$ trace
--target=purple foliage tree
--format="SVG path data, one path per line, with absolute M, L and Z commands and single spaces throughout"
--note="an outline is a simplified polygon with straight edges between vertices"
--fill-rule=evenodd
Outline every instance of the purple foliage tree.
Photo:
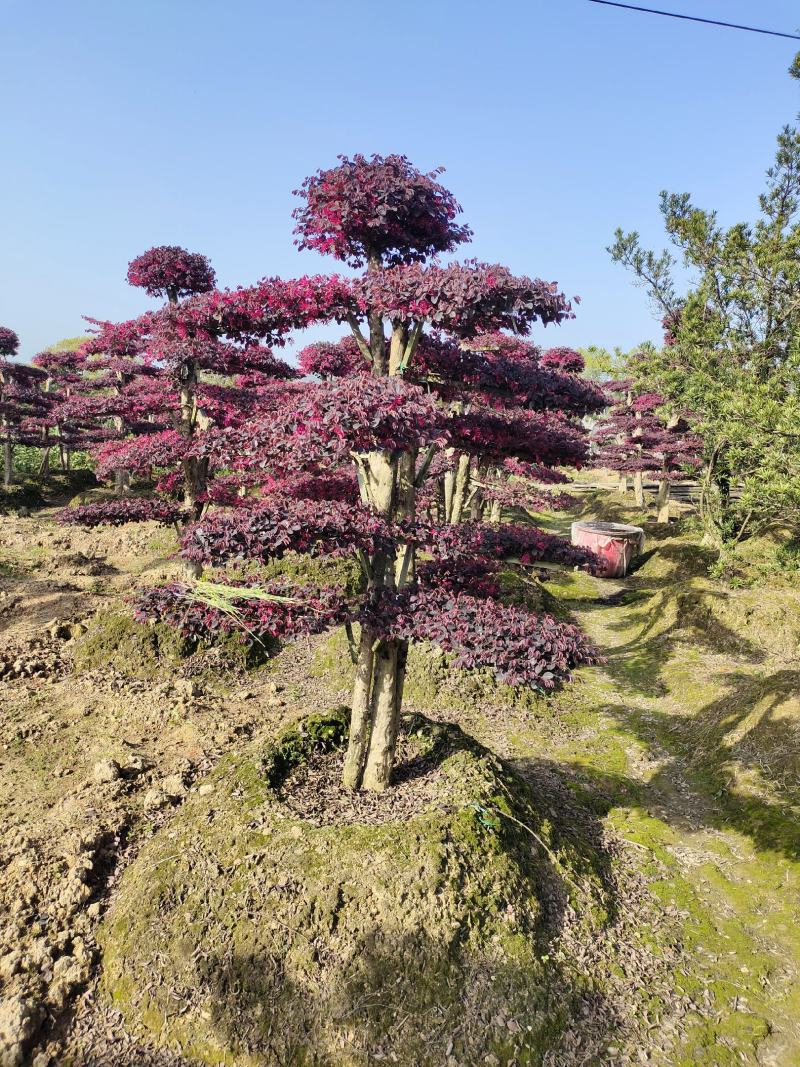
M 640 508 L 645 505 L 643 475 L 648 472 L 658 480 L 657 504 L 659 523 L 668 521 L 671 483 L 696 471 L 702 463 L 702 437 L 690 431 L 685 419 L 662 414 L 664 398 L 655 393 L 634 394 L 631 382 L 618 382 L 606 387 L 621 397 L 594 433 L 597 462 L 607 469 L 620 472 L 620 490 L 626 493 L 628 476 L 633 476 L 636 503 Z
M 469 229 L 456 223 L 459 206 L 433 175 L 420 173 L 403 157 L 356 157 L 306 180 L 299 192 L 304 204 L 296 211 L 298 243 L 367 270 L 355 278 L 266 279 L 250 289 L 209 292 L 157 313 L 153 333 L 190 346 L 211 340 L 246 346 L 257 339 L 280 345 L 289 331 L 316 322 L 347 323 L 351 337 L 339 345 L 318 346 L 303 357 L 303 368 L 318 373 L 323 381 L 282 383 L 263 388 L 254 416 L 246 425 L 216 426 L 192 445 L 192 454 L 257 483 L 260 495 L 209 512 L 187 529 L 182 543 L 186 557 L 203 565 L 229 565 L 277 559 L 289 551 L 320 555 L 352 554 L 362 565 L 364 592 L 351 602 L 311 598 L 335 606 L 334 616 L 361 625 L 354 647 L 355 676 L 344 786 L 380 790 L 390 784 L 410 640 L 438 643 L 463 667 L 488 667 L 502 680 L 548 688 L 595 655 L 577 628 L 502 602 L 498 571 L 512 561 L 522 567 L 550 561 L 587 565 L 587 555 L 531 526 L 487 527 L 477 521 L 462 523 L 469 490 L 458 490 L 461 515 L 451 501 L 425 515 L 418 502 L 430 478 L 457 474 L 461 456 L 490 458 L 499 467 L 510 459 L 535 475 L 583 458 L 587 449 L 575 417 L 599 404 L 597 394 L 567 367 L 542 365 L 535 350 L 505 351 L 533 326 L 565 320 L 572 308 L 554 283 L 514 275 L 503 266 L 470 261 L 443 266 L 428 259 L 467 240 Z M 178 620 L 184 628 L 201 624 L 185 586 L 150 594 L 139 610 L 148 617 Z M 267 633 L 281 613 L 265 611 Z M 481 341 L 488 336 L 497 338 L 498 352 Z M 321 609 L 320 626 L 332 614 Z

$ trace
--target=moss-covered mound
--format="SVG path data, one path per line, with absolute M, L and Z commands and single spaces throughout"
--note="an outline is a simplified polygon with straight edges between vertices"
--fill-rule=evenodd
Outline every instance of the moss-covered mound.
M 272 643 L 246 643 L 235 633 L 220 635 L 212 645 L 183 636 L 179 630 L 162 623 L 138 623 L 128 611 L 111 609 L 97 613 L 87 632 L 75 645 L 73 652 L 74 667 L 78 672 L 109 667 L 128 675 L 151 678 L 168 668 L 179 666 L 190 657 L 214 647 L 219 650 L 219 661 L 208 665 L 209 671 L 219 672 L 221 663 L 227 669 L 245 669 L 262 665 L 276 646 Z
M 123 1012 L 128 1026 L 202 1064 L 259 1065 L 366 1065 L 382 1060 L 397 1064 L 539 1064 L 545 1049 L 555 1047 L 577 999 L 592 988 L 592 977 L 570 967 L 553 945 L 560 920 L 575 913 L 569 899 L 577 879 L 591 884 L 589 866 L 538 812 L 525 784 L 457 728 L 417 718 L 406 724 L 405 743 L 417 751 L 416 766 L 435 768 L 435 790 L 426 789 L 424 803 L 412 804 L 414 770 L 407 770 L 405 800 L 393 811 L 388 793 L 359 817 L 332 822 L 300 817 L 284 798 L 296 765 L 343 741 L 345 714 L 309 717 L 270 744 L 256 744 L 243 756 L 228 759 L 126 871 L 101 933 L 105 992 Z M 583 898 L 580 911 L 597 918 L 601 896 L 597 889 L 594 912 Z

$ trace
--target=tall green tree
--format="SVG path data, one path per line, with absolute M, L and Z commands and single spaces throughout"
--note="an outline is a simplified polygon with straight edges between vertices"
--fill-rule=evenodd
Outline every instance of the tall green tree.
M 787 125 L 779 134 L 774 165 L 768 170 L 756 220 L 723 227 L 715 211 L 698 208 L 688 194 L 660 193 L 661 214 L 674 251 L 653 252 L 642 248 L 638 233 L 618 230 L 609 251 L 614 261 L 628 268 L 645 288 L 667 331 L 663 349 L 645 349 L 630 366 L 642 383 L 666 396 L 675 408 L 688 413 L 707 444 L 700 506 L 708 536 L 718 544 L 732 543 L 775 524 L 800 526 L 800 130 Z M 690 277 L 688 289 L 682 292 L 675 272 L 680 263 Z

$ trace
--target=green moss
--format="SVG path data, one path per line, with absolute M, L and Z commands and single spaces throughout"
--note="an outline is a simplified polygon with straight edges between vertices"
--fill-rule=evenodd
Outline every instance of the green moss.
M 69 501 L 69 507 L 76 507 L 118 499 L 118 495 L 114 489 L 107 486 L 87 486 L 82 488 L 80 492 L 74 495 Z
M 115 609 L 110 609 L 97 613 L 86 634 L 75 642 L 73 654 L 75 670 L 79 672 L 110 666 L 124 674 L 153 678 L 165 669 L 179 667 L 190 657 L 211 647 L 209 642 L 198 642 L 181 634 L 178 630 L 163 623 L 137 623 L 129 613 Z M 220 650 L 223 661 L 229 669 L 248 670 L 264 665 L 277 648 L 277 642 L 244 642 L 238 633 L 222 634 L 215 639 L 212 646 Z
M 272 789 L 277 788 L 291 771 L 306 758 L 311 750 L 328 751 L 343 744 L 349 725 L 349 709 L 342 707 L 331 713 L 311 715 L 285 728 L 270 748 L 262 766 L 261 774 Z
M 350 595 L 354 595 L 360 592 L 363 586 L 363 577 L 361 569 L 356 560 L 350 557 L 334 558 L 322 556 L 315 557 L 289 552 L 281 559 L 265 564 L 252 565 L 239 572 L 239 576 L 243 573 L 262 581 L 267 581 L 274 578 L 283 578 L 305 584 L 340 588 Z
M 215 773 L 212 799 L 194 797 L 127 870 L 102 932 L 105 992 L 124 1013 L 128 1024 L 162 1043 L 174 1042 L 200 1063 L 270 1064 L 277 1062 L 367 1065 L 389 1042 L 399 1065 L 445 1062 L 447 1045 L 458 1063 L 477 1062 L 493 1050 L 500 1063 L 538 1064 L 568 1021 L 576 998 L 592 987 L 592 979 L 538 948 L 548 937 L 548 920 L 539 898 L 540 884 L 560 875 L 584 886 L 576 892 L 599 895 L 599 882 L 574 842 L 538 813 L 528 787 L 497 759 L 454 727 L 413 719 L 406 728 L 439 767 L 436 793 L 424 809 L 397 821 L 320 826 L 300 820 L 280 799 L 275 787 L 291 766 L 314 749 L 341 743 L 345 716 L 339 711 L 305 720 L 269 743 L 255 743 L 245 755 L 224 760 Z M 504 1026 L 505 1017 L 520 1022 L 514 1033 Z
M 164 624 L 139 624 L 130 615 L 120 610 L 107 610 L 97 614 L 85 635 L 75 642 L 73 659 L 76 671 L 86 671 L 101 667 L 111 667 L 124 673 L 152 677 L 166 666 L 177 666 L 196 650 L 196 646 L 174 629 Z
M 580 682 L 550 703 L 561 728 L 544 719 L 515 736 L 515 749 L 544 753 L 554 761 L 581 802 L 596 808 L 635 851 L 658 897 L 681 916 L 685 963 L 675 972 L 676 990 L 692 999 L 679 1044 L 670 1054 L 670 1065 L 794 1062 L 798 1046 L 792 1036 L 800 999 L 800 986 L 786 978 L 800 966 L 800 940 L 793 908 L 800 883 L 800 808 L 799 675 L 795 667 L 800 603 L 795 592 L 777 589 L 734 589 L 707 578 L 712 552 L 698 542 L 688 522 L 649 534 L 648 552 L 627 581 L 609 582 L 562 574 L 545 583 L 607 654 L 606 667 L 579 671 Z M 632 518 L 619 513 L 606 518 Z

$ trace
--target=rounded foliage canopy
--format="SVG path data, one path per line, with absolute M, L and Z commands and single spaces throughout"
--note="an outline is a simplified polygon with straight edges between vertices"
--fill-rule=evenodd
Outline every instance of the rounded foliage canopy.
M 462 209 L 453 195 L 436 180 L 443 168 L 427 173 L 419 172 L 404 155 L 372 156 L 355 155 L 352 159 L 340 155 L 340 164 L 307 178 L 295 193 L 306 202 L 294 212 L 299 246 L 331 255 L 357 268 L 377 257 L 386 265 L 421 261 L 437 253 L 449 251 L 471 238 L 471 229 L 453 222 Z
M 129 262 L 127 279 L 130 284 L 144 289 L 151 297 L 166 296 L 175 299 L 209 291 L 215 286 L 215 275 L 208 258 L 198 253 L 190 253 L 180 246 L 155 246 Z
M 17 352 L 19 345 L 19 339 L 17 334 L 9 328 L 0 326 L 0 356 L 9 356 L 13 355 Z

